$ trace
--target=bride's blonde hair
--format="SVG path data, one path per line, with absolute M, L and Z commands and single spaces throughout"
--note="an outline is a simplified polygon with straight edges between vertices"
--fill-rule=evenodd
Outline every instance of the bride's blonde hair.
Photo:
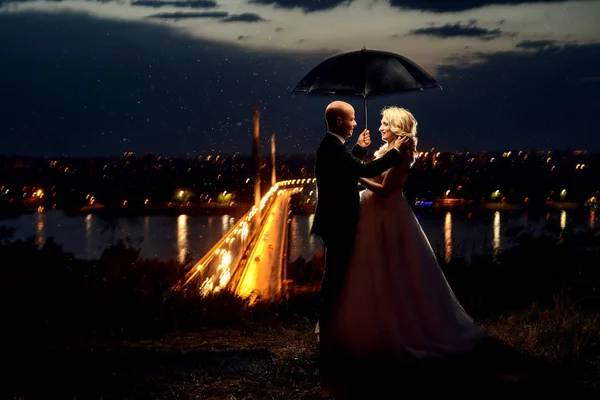
M 414 155 L 412 163 L 416 159 L 417 152 L 416 148 L 418 139 L 417 136 L 417 126 L 418 124 L 412 113 L 406 109 L 394 106 L 383 107 L 381 113 L 382 117 L 387 118 L 390 129 L 398 138 L 403 137 L 408 137 L 412 138 L 412 151 Z M 384 143 L 376 153 L 376 158 L 380 157 L 388 151 L 392 149 L 393 144 Z

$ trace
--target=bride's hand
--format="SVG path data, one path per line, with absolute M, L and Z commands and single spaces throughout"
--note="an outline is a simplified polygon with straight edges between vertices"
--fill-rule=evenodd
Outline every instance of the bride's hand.
M 401 152 L 403 152 L 410 148 L 413 139 L 406 136 L 401 136 L 396 139 L 394 143 L 394 147 Z
M 405 136 L 401 136 L 400 135 L 394 144 L 394 148 L 395 147 L 402 153 L 409 151 L 414 151 L 415 149 L 415 139 L 411 137 Z

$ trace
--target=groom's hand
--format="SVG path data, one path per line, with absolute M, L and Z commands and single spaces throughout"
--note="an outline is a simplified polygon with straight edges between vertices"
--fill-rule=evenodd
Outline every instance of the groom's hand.
M 358 145 L 364 148 L 368 147 L 371 143 L 370 134 L 369 130 L 365 129 L 358 137 L 358 142 L 357 140 Z

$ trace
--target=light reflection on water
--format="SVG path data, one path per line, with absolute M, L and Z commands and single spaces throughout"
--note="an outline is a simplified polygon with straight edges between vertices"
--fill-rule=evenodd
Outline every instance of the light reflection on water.
M 310 230 L 314 218 L 314 214 L 306 216 L 294 215 L 291 217 L 290 228 L 289 259 L 290 261 L 294 261 L 300 257 L 302 257 L 306 260 L 311 260 L 315 252 L 323 249 L 322 245 L 319 239 L 313 235 L 310 235 Z
M 85 250 L 86 254 L 90 253 L 92 249 L 93 237 L 93 220 L 94 216 L 92 214 L 88 214 L 85 218 Z
M 60 210 L 40 210 L 36 212 L 0 222 L 0 224 L 16 228 L 14 239 L 32 236 L 38 246 L 51 236 L 67 251 L 80 258 L 98 258 L 105 247 L 118 239 L 129 238 L 135 243 L 139 243 L 141 256 L 150 258 L 171 259 L 182 261 L 189 252 L 193 260 L 198 260 L 236 223 L 236 218 L 229 216 L 148 216 L 107 220 L 98 215 L 67 217 Z M 540 227 L 548 220 L 555 220 L 562 228 L 569 227 L 595 228 L 596 215 L 593 211 L 575 216 L 574 211 L 558 211 L 538 214 L 496 212 L 474 217 L 469 214 L 454 212 L 439 214 L 417 213 L 419 220 L 433 247 L 446 259 L 451 256 L 469 258 L 471 253 L 487 245 L 495 252 L 510 243 L 505 234 L 506 230 L 517 226 Z M 315 215 L 291 215 L 289 252 L 291 262 L 301 256 L 310 261 L 315 251 L 323 249 L 320 240 L 309 233 Z
M 444 227 L 444 237 L 445 247 L 444 245 L 445 253 L 445 259 L 446 263 L 449 263 L 452 257 L 453 242 L 452 233 L 452 214 L 448 211 L 445 216 Z
M 499 211 L 494 212 L 493 231 L 493 246 L 494 254 L 497 256 L 501 248 L 501 215 Z
M 187 224 L 188 220 L 188 216 L 183 214 L 177 217 L 177 237 L 178 259 L 179 263 L 184 263 L 186 259 L 187 254 L 189 250 L 188 247 L 188 226 Z
M 230 230 L 232 225 L 231 220 L 230 222 L 231 217 L 227 215 L 224 215 L 221 217 L 222 229 L 225 233 L 226 232 Z
M 434 214 L 416 214 L 434 250 L 447 261 L 451 257 L 456 256 L 469 260 L 474 253 L 488 247 L 496 256 L 503 249 L 510 246 L 513 242 L 506 232 L 515 228 L 523 228 L 538 234 L 545 224 L 553 221 L 563 229 L 570 227 L 576 229 L 595 227 L 595 211 L 588 211 L 557 210 L 552 212 L 543 213 L 527 212 L 506 212 L 496 211 L 487 215 L 474 216 L 458 211 L 446 213 L 443 218 Z
M 44 212 L 43 208 L 38 208 L 38 209 L 36 217 L 36 230 L 35 235 L 36 239 L 36 243 L 38 247 L 42 247 L 45 241 L 45 228 L 44 230 L 45 224 Z

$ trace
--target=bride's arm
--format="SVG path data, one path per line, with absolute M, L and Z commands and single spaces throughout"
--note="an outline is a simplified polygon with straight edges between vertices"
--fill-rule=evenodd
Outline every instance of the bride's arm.
M 359 177 L 359 183 L 369 190 L 374 191 L 372 192 L 378 193 L 383 190 L 383 185 L 371 179 L 361 177 L 360 179 Z
M 369 190 L 380 196 L 386 196 L 390 194 L 393 189 L 403 186 L 403 178 L 410 167 L 410 162 L 408 162 L 408 157 L 405 156 L 404 162 L 398 166 L 389 169 L 385 175 L 381 184 L 371 179 L 363 178 L 359 178 L 359 182 Z

